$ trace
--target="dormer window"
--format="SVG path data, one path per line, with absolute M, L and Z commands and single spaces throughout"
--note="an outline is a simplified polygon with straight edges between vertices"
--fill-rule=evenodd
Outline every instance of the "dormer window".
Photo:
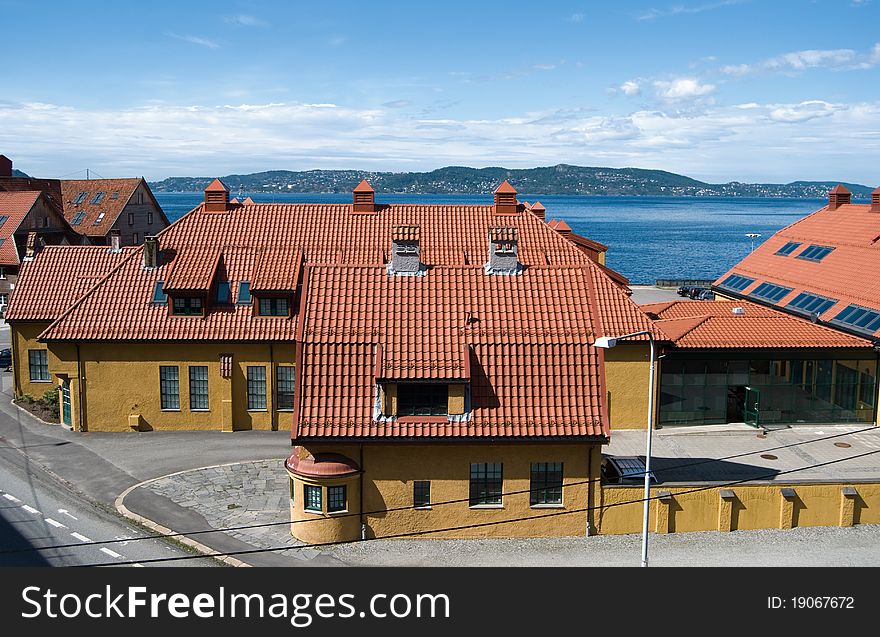
M 446 416 L 448 412 L 448 384 L 429 384 L 397 384 L 398 406 L 397 416 Z
M 173 302 L 173 315 L 203 315 L 203 305 L 201 297 L 174 297 Z
M 289 316 L 289 304 L 287 298 L 280 297 L 278 298 L 259 298 L 259 316 Z

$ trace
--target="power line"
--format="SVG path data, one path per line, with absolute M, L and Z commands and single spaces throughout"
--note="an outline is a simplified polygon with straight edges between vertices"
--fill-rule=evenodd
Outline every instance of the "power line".
M 580 513 L 639 503 L 660 498 L 657 496 L 590 507 L 560 511 L 544 514 L 458 526 L 407 532 L 353 541 L 337 541 L 296 546 L 287 546 L 212 553 L 210 557 L 218 557 L 255 554 L 287 550 L 298 550 L 310 548 L 319 548 L 357 542 L 413 537 L 429 534 L 478 528 Z M 687 494 L 742 484 L 749 482 L 831 465 L 880 453 L 880 448 L 868 452 L 793 469 L 768 473 L 760 476 L 741 479 L 724 483 L 698 487 L 677 492 L 676 497 Z M 108 564 L 94 563 L 81 565 L 85 567 L 102 566 L 119 566 L 187 560 L 192 559 L 203 559 L 205 555 L 196 556 L 178 556 L 127 561 Z
M 39 547 L 0 550 L 0 555 L 18 553 L 90 546 L 156 539 L 160 539 L 216 533 L 321 521 L 326 518 L 321 517 L 293 521 L 289 520 L 192 531 L 148 535 L 136 538 L 70 543 Z M 815 443 L 874 430 L 875 426 L 855 430 L 754 451 L 744 452 L 718 458 L 707 459 L 665 467 L 662 471 L 669 471 L 725 461 L 753 455 Z M 342 513 L 332 516 L 336 519 L 349 517 L 375 515 L 414 509 L 415 505 L 395 507 L 361 512 Z M 562 484 L 563 489 L 602 481 L 601 477 Z M 471 497 L 430 503 L 432 507 L 469 502 Z M 500 493 L 501 497 L 529 493 L 534 490 L 532 488 Z M 631 473 L 631 477 L 644 476 L 645 471 Z M 304 547 L 286 547 L 290 548 L 306 548 Z

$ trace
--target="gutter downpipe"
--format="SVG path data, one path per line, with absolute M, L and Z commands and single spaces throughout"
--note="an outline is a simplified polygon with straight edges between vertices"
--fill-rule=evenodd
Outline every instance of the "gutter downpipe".
M 361 443 L 359 447 L 359 464 L 360 468 L 359 483 L 360 481 L 359 490 L 359 517 L 361 533 L 361 540 L 365 540 L 366 528 L 364 520 L 363 505 L 364 468 L 363 459 L 364 455 L 363 450 L 363 443 Z
M 588 452 L 588 496 L 586 520 L 586 536 L 590 538 L 592 531 L 592 526 L 591 522 L 593 507 L 593 489 L 594 485 L 593 481 L 592 468 L 593 463 L 592 458 L 594 451 L 594 446 L 591 445 Z
M 80 353 L 80 347 L 79 342 L 76 343 L 77 363 L 78 387 L 79 403 L 78 407 L 79 417 L 79 432 L 85 432 L 89 430 L 85 422 L 84 415 L 84 405 L 83 407 L 85 389 L 84 385 L 85 381 L 82 367 L 82 363 Z

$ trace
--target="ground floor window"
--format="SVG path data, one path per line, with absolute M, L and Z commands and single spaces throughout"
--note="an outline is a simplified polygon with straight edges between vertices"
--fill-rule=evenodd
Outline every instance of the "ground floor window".
M 28 350 L 29 360 L 30 381 L 50 381 L 48 367 L 47 350 Z
M 267 406 L 266 399 L 266 370 L 264 366 L 248 366 L 247 371 L 248 410 L 266 410 Z
M 304 487 L 304 509 L 308 511 L 318 512 L 322 512 L 322 490 L 320 486 L 306 485 Z
M 530 505 L 555 504 L 562 504 L 563 463 L 531 463 L 530 488 Z
M 291 366 L 282 366 L 277 368 L 276 374 L 277 406 L 277 410 L 294 410 L 295 381 L 294 378 L 295 368 Z
M 430 481 L 419 480 L 413 482 L 413 504 L 415 508 L 429 508 L 431 503 L 430 494 Z
M 191 366 L 189 370 L 190 394 L 190 409 L 196 411 L 205 411 L 209 409 L 208 388 L 208 366 Z
M 327 488 L 327 497 L 328 501 L 327 510 L 329 512 L 338 512 L 346 510 L 346 486 L 343 485 L 339 486 L 331 486 Z
M 160 366 L 160 381 L 161 409 L 166 410 L 180 410 L 179 393 L 179 370 L 177 366 Z
M 470 506 L 491 505 L 502 505 L 502 490 L 503 480 L 501 463 L 471 463 L 470 468 L 470 478 L 469 501 Z

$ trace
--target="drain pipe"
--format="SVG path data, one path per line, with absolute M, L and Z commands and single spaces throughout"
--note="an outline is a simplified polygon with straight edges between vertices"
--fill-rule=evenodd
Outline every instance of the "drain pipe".
M 359 449 L 359 465 L 360 469 L 359 482 L 359 518 L 361 530 L 361 540 L 366 540 L 366 527 L 364 519 L 363 506 L 363 502 L 364 498 L 363 494 L 364 480 L 363 478 L 364 474 L 364 467 L 363 460 L 364 456 L 363 449 L 363 443 L 361 443 Z
M 86 432 L 88 429 L 84 417 L 84 408 L 83 404 L 84 400 L 84 385 L 85 381 L 82 366 L 80 351 L 80 345 L 78 341 L 76 345 L 78 383 L 78 394 L 79 430 L 81 432 Z
M 592 458 L 594 451 L 594 446 L 591 445 L 588 452 L 588 479 L 587 486 L 588 490 L 586 518 L 586 536 L 589 537 L 592 533 L 592 527 L 591 520 L 593 508 L 593 486 L 594 488 L 592 469 L 593 462 Z

